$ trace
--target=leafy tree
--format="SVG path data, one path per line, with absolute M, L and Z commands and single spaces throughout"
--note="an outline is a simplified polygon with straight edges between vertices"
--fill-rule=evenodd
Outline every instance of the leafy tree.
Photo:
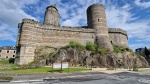
M 150 55 L 150 51 L 146 48 L 148 47 L 145 47 L 144 52 L 145 52 L 145 56 L 148 57 Z

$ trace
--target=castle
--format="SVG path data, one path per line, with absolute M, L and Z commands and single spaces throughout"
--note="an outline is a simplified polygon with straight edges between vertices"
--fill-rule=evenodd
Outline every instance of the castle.
M 93 4 L 87 8 L 87 25 L 89 26 L 79 26 L 75 27 L 65 26 L 60 26 L 60 15 L 57 8 L 56 9 L 56 5 L 52 5 L 47 7 L 45 13 L 44 22 L 42 23 L 35 21 L 31 19 L 23 19 L 21 24 L 20 22 L 18 25 L 18 35 L 16 47 L 17 47 L 17 56 L 15 62 L 20 65 L 25 64 L 27 64 L 33 61 L 35 57 L 35 51 L 37 47 L 48 46 L 59 47 L 67 45 L 70 41 L 75 41 L 79 42 L 84 45 L 88 42 L 90 42 L 95 43 L 104 48 L 106 48 L 110 50 L 110 51 L 114 51 L 113 50 L 112 44 L 120 45 L 121 46 L 128 47 L 128 39 L 127 32 L 119 28 L 107 28 L 107 24 L 106 19 L 105 9 L 104 5 L 100 4 Z

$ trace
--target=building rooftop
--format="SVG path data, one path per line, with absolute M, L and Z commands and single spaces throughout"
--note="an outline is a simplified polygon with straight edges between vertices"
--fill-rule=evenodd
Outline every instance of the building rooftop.
M 16 50 L 16 47 L 14 46 L 2 46 L 1 48 L 0 46 L 0 50 Z

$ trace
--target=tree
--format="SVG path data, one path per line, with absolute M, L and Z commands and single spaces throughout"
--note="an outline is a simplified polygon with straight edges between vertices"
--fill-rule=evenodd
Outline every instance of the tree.
M 148 57 L 150 55 L 150 51 L 146 48 L 148 47 L 145 47 L 144 52 L 145 52 L 145 56 Z

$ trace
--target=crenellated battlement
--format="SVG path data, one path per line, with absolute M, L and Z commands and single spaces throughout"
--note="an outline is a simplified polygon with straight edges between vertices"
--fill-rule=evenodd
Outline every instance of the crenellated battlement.
M 118 28 L 108 28 L 108 32 L 111 33 L 120 33 L 127 36 L 127 32 L 125 30 Z

